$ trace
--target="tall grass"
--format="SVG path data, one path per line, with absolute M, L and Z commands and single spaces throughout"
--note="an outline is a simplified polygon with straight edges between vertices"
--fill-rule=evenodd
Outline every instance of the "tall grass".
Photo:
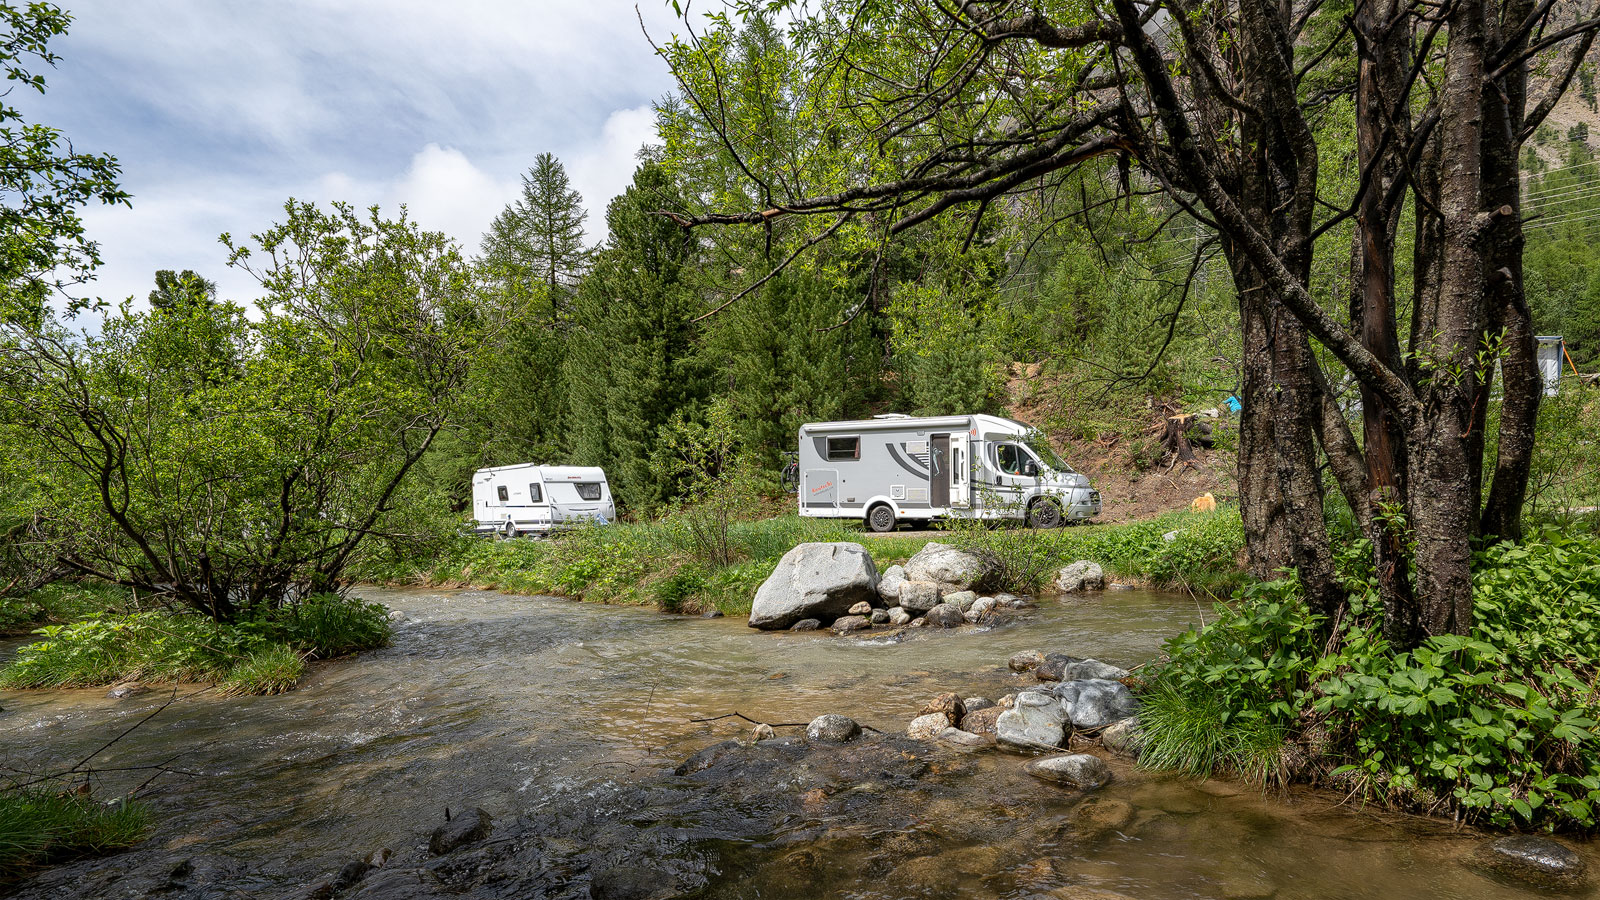
M 0 884 L 15 881 L 42 865 L 76 857 L 109 853 L 132 846 L 144 837 L 150 821 L 149 810 L 138 802 L 97 803 L 84 796 L 31 789 L 0 789 Z

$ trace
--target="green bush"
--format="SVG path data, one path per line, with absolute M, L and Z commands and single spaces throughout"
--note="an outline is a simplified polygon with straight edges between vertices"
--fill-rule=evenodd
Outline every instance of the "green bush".
M 41 865 L 70 858 L 107 853 L 126 848 L 140 841 L 147 830 L 150 818 L 147 808 L 136 802 L 98 803 L 79 795 L 48 792 L 35 789 L 0 789 L 0 884 L 16 880 Z
M 10 664 L 0 672 L 0 687 L 17 688 L 94 686 L 135 679 L 159 682 L 214 682 L 226 684 L 232 693 L 242 693 L 249 684 L 262 684 L 265 694 L 287 690 L 303 667 L 303 656 L 326 658 L 383 645 L 390 635 L 384 607 L 330 594 L 315 596 L 257 619 L 222 624 L 200 614 L 147 611 L 123 615 L 101 612 L 69 624 L 47 626 L 36 631 L 43 639 L 20 648 Z
M 125 588 L 96 582 L 57 581 L 17 597 L 0 597 L 0 635 L 29 633 L 45 623 L 69 621 L 100 610 L 124 607 L 129 597 Z
M 1167 661 L 1141 686 L 1147 739 L 1142 762 L 1200 773 L 1226 769 L 1264 782 L 1326 776 L 1367 797 L 1495 825 L 1593 829 L 1600 799 L 1600 695 L 1600 541 L 1545 530 L 1521 545 L 1495 545 L 1474 557 L 1475 627 L 1470 635 L 1432 637 L 1410 652 L 1398 652 L 1381 638 L 1381 613 L 1363 547 L 1353 545 L 1341 558 L 1351 601 L 1331 642 L 1291 581 L 1264 584 L 1241 592 L 1232 605 L 1218 605 L 1216 622 L 1168 642 Z

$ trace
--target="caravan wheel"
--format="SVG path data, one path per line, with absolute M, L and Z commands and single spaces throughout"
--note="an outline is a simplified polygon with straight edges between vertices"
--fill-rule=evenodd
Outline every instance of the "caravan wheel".
M 1054 499 L 1042 498 L 1035 501 L 1029 509 L 1028 523 L 1031 527 L 1039 529 L 1050 529 L 1060 527 L 1063 519 L 1062 510 L 1060 506 Z
M 506 540 L 514 539 L 517 535 L 517 530 L 515 524 L 511 521 L 507 521 L 503 527 L 501 534 L 502 538 Z
M 892 508 L 885 504 L 879 504 L 868 511 L 866 519 L 866 526 L 874 533 L 887 533 L 893 531 L 896 526 L 896 519 Z

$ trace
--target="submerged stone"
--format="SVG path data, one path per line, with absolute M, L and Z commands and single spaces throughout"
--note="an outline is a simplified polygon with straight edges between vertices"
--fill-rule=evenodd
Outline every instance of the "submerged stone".
M 1088 754 L 1064 754 L 1037 758 L 1028 762 L 1024 767 L 1025 772 L 1041 779 L 1085 790 L 1091 790 L 1101 787 L 1111 779 L 1110 769 L 1101 758 Z
M 1587 870 L 1583 858 L 1568 847 L 1551 839 L 1529 835 L 1514 835 L 1500 838 L 1479 849 L 1473 860 L 1480 866 L 1498 875 L 1549 889 L 1569 890 L 1581 887 L 1587 883 Z
M 442 855 L 463 846 L 486 838 L 492 830 L 492 817 L 481 808 L 475 808 L 470 811 L 462 813 L 435 829 L 430 837 L 429 848 L 434 855 Z

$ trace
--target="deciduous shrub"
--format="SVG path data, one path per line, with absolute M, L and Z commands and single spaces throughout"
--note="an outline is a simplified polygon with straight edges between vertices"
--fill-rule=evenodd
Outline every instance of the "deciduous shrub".
M 1166 661 L 1143 683 L 1146 764 L 1204 773 L 1222 768 L 1262 782 L 1325 777 L 1371 798 L 1496 825 L 1593 829 L 1600 800 L 1600 694 L 1600 541 L 1545 530 L 1521 545 L 1497 545 L 1477 554 L 1474 563 L 1474 629 L 1470 635 L 1433 637 L 1410 652 L 1398 652 L 1381 638 L 1381 612 L 1362 548 L 1351 548 L 1340 562 L 1350 590 L 1350 607 L 1329 636 L 1305 606 L 1293 581 L 1258 585 L 1217 608 L 1218 621 L 1170 641 Z

